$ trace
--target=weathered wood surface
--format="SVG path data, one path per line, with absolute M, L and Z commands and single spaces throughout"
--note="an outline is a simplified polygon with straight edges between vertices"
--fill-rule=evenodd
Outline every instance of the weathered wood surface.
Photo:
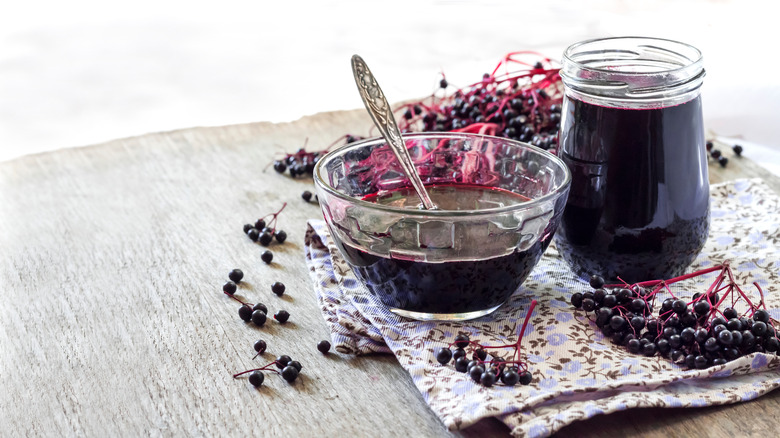
M 318 206 L 304 203 L 299 194 L 313 186 L 310 179 L 292 180 L 265 169 L 274 154 L 299 148 L 308 136 L 310 147 L 322 147 L 346 132 L 365 133 L 370 123 L 363 110 L 322 114 L 285 124 L 262 123 L 214 128 L 197 128 L 113 141 L 100 145 L 31 156 L 0 164 L 0 394 L 0 436 L 136 436 L 140 435 L 267 436 L 432 436 L 449 434 L 427 407 L 408 376 L 391 356 L 353 357 L 319 354 L 314 345 L 329 337 L 313 295 L 302 254 L 302 236 L 306 219 L 319 216 Z M 710 436 L 735 436 L 737 430 L 774 435 L 774 415 L 780 406 L 780 393 L 776 392 L 753 402 L 731 407 L 690 410 L 638 410 L 597 418 L 565 428 L 560 436 L 695 436 L 706 430 Z M 253 302 L 264 301 L 272 312 L 284 308 L 293 315 L 285 326 L 269 320 L 262 329 L 242 323 L 237 316 L 238 305 L 220 292 L 229 270 L 240 267 L 246 275 L 238 294 Z M 289 236 L 287 243 L 273 246 L 274 262 L 269 267 L 260 261 L 261 247 L 243 236 L 242 225 L 279 208 L 284 201 L 290 204 L 279 219 Z M 261 390 L 252 389 L 245 380 L 234 380 L 230 374 L 268 362 L 285 353 L 304 364 L 302 377 L 292 386 L 270 373 Z M 746 160 L 734 160 L 724 172 L 711 166 L 713 181 L 761 174 Z M 465 435 L 508 433 L 497 421 L 485 421 L 466 431 Z M 269 345 L 263 361 L 252 361 L 252 343 L 262 337 Z M 278 298 L 269 291 L 274 280 L 287 284 L 286 296 Z M 772 186 L 780 192 L 780 184 L 769 175 Z

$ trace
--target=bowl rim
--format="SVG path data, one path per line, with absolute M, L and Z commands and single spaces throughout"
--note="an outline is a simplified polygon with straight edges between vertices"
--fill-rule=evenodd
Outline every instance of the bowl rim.
M 331 154 L 342 153 L 349 149 L 362 147 L 371 143 L 387 143 L 383 137 L 374 137 L 346 144 L 328 152 L 317 162 L 313 174 L 315 186 L 328 194 L 350 203 L 366 208 L 397 214 L 426 217 L 475 217 L 493 215 L 528 209 L 552 200 L 556 199 L 569 190 L 572 178 L 569 168 L 559 157 L 545 150 L 527 143 L 502 137 L 468 133 L 448 132 L 419 132 L 402 134 L 403 141 L 420 137 L 427 138 L 434 138 L 451 139 L 466 138 L 502 141 L 529 149 L 551 160 L 565 172 L 563 182 L 545 195 L 520 203 L 507 206 L 476 210 L 435 210 L 413 209 L 389 206 L 366 201 L 346 195 L 336 190 L 325 181 L 320 173 L 324 171 L 324 165 L 329 159 Z

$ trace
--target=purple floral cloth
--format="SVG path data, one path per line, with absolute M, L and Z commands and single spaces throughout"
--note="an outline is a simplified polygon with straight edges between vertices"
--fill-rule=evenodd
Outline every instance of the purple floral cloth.
M 386 310 L 358 281 L 332 241 L 324 222 L 311 220 L 307 229 L 305 251 L 315 292 L 337 351 L 347 354 L 392 353 L 409 373 L 424 399 L 449 429 L 466 428 L 485 417 L 497 417 L 509 427 L 515 437 L 544 437 L 575 421 L 635 407 L 693 407 L 734 403 L 753 399 L 780 386 L 780 357 L 773 354 L 754 353 L 723 365 L 701 370 L 687 370 L 663 358 L 634 355 L 607 340 L 582 311 L 575 310 L 567 301 L 572 292 L 587 290 L 588 286 L 573 274 L 552 245 L 523 285 L 504 306 L 489 316 L 466 322 L 418 322 L 399 317 Z M 771 317 L 780 320 L 780 253 L 780 198 L 759 180 L 740 180 L 711 187 L 711 229 L 706 246 L 689 271 L 705 268 L 729 260 L 740 284 L 752 293 L 754 280 L 763 288 Z M 517 333 L 532 299 L 538 299 L 523 340 L 522 356 L 528 361 L 534 378 L 530 385 L 509 387 L 499 385 L 488 388 L 475 383 L 464 373 L 457 372 L 451 364 L 442 367 L 434 358 L 434 349 L 450 344 L 457 334 L 465 333 L 485 346 L 516 343 Z M 690 291 L 705 290 L 714 276 L 685 281 L 684 288 Z M 688 297 L 681 286 L 674 291 Z

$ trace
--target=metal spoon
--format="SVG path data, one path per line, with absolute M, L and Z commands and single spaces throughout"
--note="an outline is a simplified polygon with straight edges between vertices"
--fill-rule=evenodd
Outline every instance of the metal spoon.
M 362 58 L 357 55 L 353 55 L 351 62 L 354 77 L 362 99 L 371 117 L 400 163 L 405 175 L 411 182 L 415 191 L 422 203 L 422 208 L 432 210 L 439 208 L 431 200 L 422 182 L 410 157 L 390 106 L 378 84 L 375 78 Z

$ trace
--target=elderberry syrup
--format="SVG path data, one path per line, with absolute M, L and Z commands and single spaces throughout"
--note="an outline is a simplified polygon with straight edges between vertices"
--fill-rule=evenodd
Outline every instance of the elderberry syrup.
M 549 223 L 545 235 L 527 249 L 511 251 L 507 254 L 478 260 L 452 258 L 442 262 L 427 262 L 412 256 L 406 257 L 402 254 L 388 255 L 376 254 L 365 248 L 359 248 L 346 244 L 336 237 L 335 242 L 357 276 L 380 301 L 390 308 L 403 313 L 436 314 L 468 313 L 498 307 L 512 295 L 526 278 L 551 241 L 556 223 Z M 449 184 L 427 187 L 430 197 L 437 206 L 452 211 L 472 210 L 481 204 L 514 205 L 530 201 L 526 197 L 501 189 Z M 366 201 L 387 205 L 416 208 L 419 199 L 412 189 L 404 188 L 364 197 Z
M 315 168 L 314 177 L 321 208 L 332 238 L 343 257 L 333 254 L 335 271 L 342 272 L 346 267 L 341 261 L 342 257 L 365 287 L 349 288 L 348 293 L 371 294 L 392 313 L 419 320 L 467 320 L 487 315 L 506 302 L 526 278 L 549 244 L 559 224 L 568 193 L 570 177 L 566 164 L 548 152 L 510 139 L 460 133 L 418 133 L 404 136 L 407 148 L 436 209 L 422 209 L 418 198 L 384 140 L 374 139 L 344 146 L 325 155 Z
M 691 46 L 668 40 L 631 37 L 588 41 L 570 46 L 565 53 L 561 74 L 565 85 L 559 155 L 572 172 L 572 186 L 556 241 L 563 258 L 582 276 L 596 273 L 610 279 L 620 278 L 630 283 L 646 279 L 663 279 L 680 275 L 694 259 L 706 241 L 709 225 L 709 192 L 700 90 L 704 73 L 700 52 Z

